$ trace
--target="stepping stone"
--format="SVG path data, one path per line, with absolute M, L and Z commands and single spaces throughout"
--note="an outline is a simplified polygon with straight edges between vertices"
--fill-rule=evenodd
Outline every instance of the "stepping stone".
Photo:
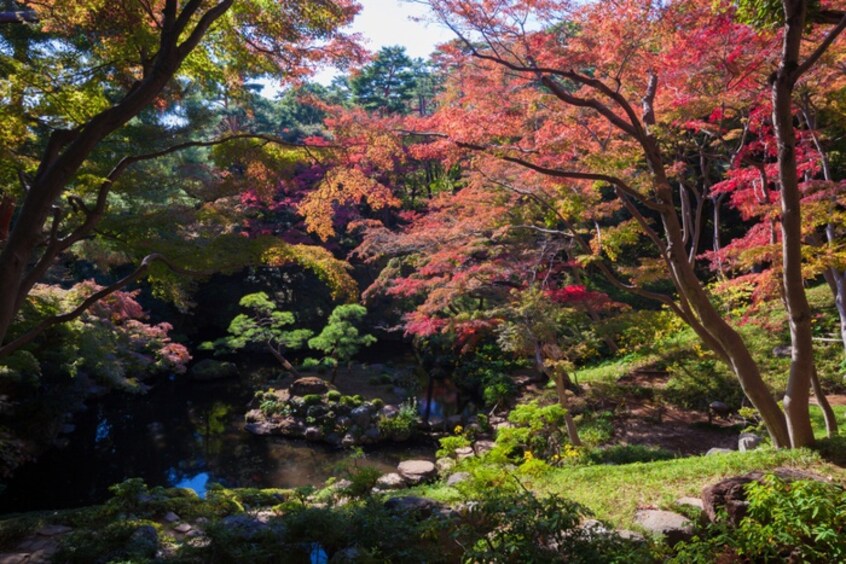
M 435 465 L 433 462 L 425 460 L 409 460 L 401 462 L 398 466 L 398 473 L 410 484 L 415 485 L 435 478 L 437 473 Z
M 193 529 L 193 528 L 190 524 L 186 523 L 182 523 L 174 527 L 175 531 L 183 534 L 187 533 Z
M 164 517 L 164 520 L 169 523 L 173 523 L 177 522 L 181 520 L 179 516 L 173 512 L 171 512 L 173 511 L 166 513 Z
M 683 497 L 676 500 L 675 504 L 682 506 L 689 506 L 694 507 L 700 510 L 704 510 L 704 505 L 702 499 L 697 497 L 691 497 Z
M 458 472 L 448 477 L 447 482 L 446 481 L 447 486 L 454 486 L 471 478 L 470 473 L 466 472 Z

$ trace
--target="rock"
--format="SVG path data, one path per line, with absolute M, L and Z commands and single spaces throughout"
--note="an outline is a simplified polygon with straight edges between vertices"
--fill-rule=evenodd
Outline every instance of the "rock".
M 230 515 L 222 519 L 221 523 L 227 530 L 227 532 L 242 539 L 249 540 L 270 529 L 268 525 L 247 515 L 241 514 L 237 515 Z
M 438 458 L 435 464 L 438 474 L 442 476 L 448 473 L 453 468 L 456 466 L 456 461 L 451 458 Z
M 350 417 L 354 424 L 363 428 L 365 428 L 370 424 L 371 420 L 371 412 L 369 407 L 363 405 L 358 407 L 357 407 L 350 412 Z
M 470 479 L 471 475 L 467 472 L 458 472 L 449 476 L 446 483 L 448 487 L 449 486 L 453 487 L 460 483 Z
M 194 364 L 190 369 L 188 373 L 191 379 L 197 381 L 214 381 L 238 376 L 237 366 L 230 362 L 224 362 L 211 359 L 204 359 Z
M 709 405 L 709 411 L 716 415 L 720 417 L 726 418 L 732 413 L 732 409 L 728 405 L 723 402 L 719 401 L 712 401 Z
M 745 486 L 753 481 L 761 481 L 766 473 L 759 471 L 755 471 L 741 476 L 731 477 L 704 488 L 702 495 L 704 510 L 710 520 L 715 521 L 719 508 L 725 508 L 731 524 L 737 524 L 745 515 L 748 504 L 746 500 Z M 799 480 L 809 480 L 830 483 L 832 479 L 814 473 L 790 468 L 777 468 L 768 473 L 774 474 L 781 479 L 788 482 Z
M 428 428 L 433 431 L 443 431 L 447 430 L 445 420 L 440 417 L 434 416 L 429 418 L 428 423 Z M 449 431 L 453 431 L 450 428 Z
M 680 514 L 669 511 L 648 509 L 637 511 L 634 520 L 637 524 L 641 526 L 651 533 L 657 535 L 663 535 L 670 546 L 672 546 L 683 540 L 689 539 L 693 532 L 692 523 L 688 518 Z
M 179 523 L 181 524 L 175 526 L 174 529 L 175 531 L 183 534 L 187 533 L 193 529 L 193 528 L 190 524 L 186 523 Z
M 307 417 L 318 419 L 323 418 L 327 414 L 329 410 L 326 406 L 319 404 L 309 406 L 306 412 Z
M 675 504 L 682 506 L 688 506 L 696 508 L 700 510 L 704 510 L 704 505 L 701 498 L 694 497 L 683 497 L 676 500 Z
M 317 377 L 304 377 L 296 380 L 290 385 L 289 391 L 292 396 L 302 396 L 315 394 L 322 395 L 329 391 L 330 387 L 325 381 Z
M 22 564 L 30 562 L 30 553 L 0 553 L 0 564 Z
M 378 427 L 374 425 L 372 425 L 366 429 L 363 434 L 362 437 L 363 440 L 368 443 L 373 443 L 378 442 L 381 438 L 381 433 Z
M 277 429 L 276 425 L 268 421 L 258 421 L 256 422 L 247 422 L 244 426 L 245 431 L 249 432 L 256 435 L 270 435 L 275 433 Z
M 495 445 L 494 441 L 488 440 L 479 440 L 474 443 L 473 448 L 476 454 L 480 456 L 492 450 Z
M 171 512 L 173 511 L 166 513 L 164 517 L 164 520 L 169 523 L 173 523 L 177 522 L 181 520 L 179 516 L 173 512 Z
M 352 424 L 352 420 L 346 416 L 341 416 L 336 418 L 336 426 L 338 429 L 345 430 L 349 428 Z
M 407 483 L 401 475 L 397 473 L 389 473 L 381 476 L 376 482 L 375 487 L 380 490 L 386 490 L 401 489 L 407 486 Z
M 348 448 L 354 446 L 357 444 L 356 438 L 352 434 L 348 433 L 341 439 L 341 447 Z
M 744 452 L 753 450 L 759 446 L 762 441 L 761 437 L 753 433 L 743 433 L 739 436 L 738 443 L 738 449 L 740 452 Z
M 441 504 L 432 499 L 413 496 L 405 496 L 388 499 L 384 504 L 385 508 L 395 513 L 402 514 L 412 514 L 421 519 L 426 519 L 442 509 Z
M 435 478 L 436 474 L 436 469 L 433 462 L 425 460 L 409 460 L 400 462 L 398 466 L 398 473 L 410 484 L 415 485 Z
M 47 525 L 39 529 L 36 534 L 41 536 L 50 537 L 66 534 L 74 530 L 70 527 L 62 525 L 53 524 L 51 525 Z
M 276 422 L 277 428 L 277 433 L 282 434 L 289 437 L 302 438 L 305 436 L 305 427 L 304 423 L 292 417 L 287 417 Z
M 342 438 L 340 434 L 333 432 L 327 434 L 324 439 L 326 443 L 335 446 L 340 446 L 341 444 Z
M 306 428 L 304 432 L 304 439 L 311 441 L 319 441 L 323 439 L 324 435 L 323 430 L 318 427 L 312 426 Z
M 736 452 L 730 449 L 722 448 L 720 448 L 715 447 L 710 449 L 705 453 L 706 456 L 722 454 Z
M 725 508 L 730 524 L 735 525 L 745 516 L 748 505 L 746 498 L 745 486 L 754 481 L 760 481 L 766 473 L 759 471 L 755 471 L 747 474 L 728 478 L 704 488 L 702 494 L 704 510 L 710 521 L 714 522 L 720 509 Z M 814 473 L 788 468 L 778 468 L 770 472 L 785 481 L 811 480 L 829 483 L 830 479 Z
M 455 449 L 455 453 L 458 460 L 463 460 L 471 457 L 475 455 L 473 447 L 462 447 Z
M 126 546 L 127 553 L 136 558 L 143 559 L 151 559 L 155 557 L 159 547 L 159 538 L 156 529 L 150 525 L 144 525 L 137 528 L 130 536 Z
M 387 418 L 392 418 L 396 417 L 400 410 L 394 405 L 387 404 L 381 408 L 378 412 L 379 416 Z

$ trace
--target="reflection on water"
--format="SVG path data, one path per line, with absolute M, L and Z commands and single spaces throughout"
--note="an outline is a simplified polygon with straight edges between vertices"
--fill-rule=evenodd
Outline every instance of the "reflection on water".
M 108 486 L 132 477 L 141 477 L 149 485 L 188 487 L 203 495 L 208 483 L 215 482 L 231 487 L 295 487 L 318 484 L 336 473 L 350 453 L 300 441 L 253 436 L 241 430 L 249 393 L 235 383 L 190 384 L 176 381 L 162 383 L 145 396 L 114 395 L 75 417 L 76 430 L 69 436 L 70 446 L 49 451 L 38 462 L 23 466 L 0 496 L 0 512 L 67 508 L 102 502 L 109 497 Z M 388 472 L 403 458 L 422 457 L 431 458 L 433 449 L 428 447 L 383 447 L 367 454 L 364 463 Z

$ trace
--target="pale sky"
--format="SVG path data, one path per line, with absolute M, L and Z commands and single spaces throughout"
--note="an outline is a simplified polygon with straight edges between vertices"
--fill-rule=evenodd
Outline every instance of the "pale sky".
M 455 37 L 450 30 L 436 24 L 413 21 L 409 18 L 425 16 L 428 10 L 424 5 L 398 0 L 358 0 L 363 9 L 355 19 L 350 30 L 362 34 L 364 46 L 373 53 L 386 46 L 400 45 L 405 47 L 408 55 L 412 58 L 427 58 L 433 52 L 436 45 L 449 41 Z M 316 81 L 327 84 L 338 71 L 326 70 L 315 76 Z

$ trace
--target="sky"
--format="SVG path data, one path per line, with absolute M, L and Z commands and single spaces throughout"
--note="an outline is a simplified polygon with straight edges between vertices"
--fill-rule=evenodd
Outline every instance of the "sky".
M 403 45 L 411 58 L 427 58 L 437 45 L 455 38 L 449 30 L 436 24 L 413 21 L 409 18 L 426 16 L 428 9 L 421 4 L 399 0 L 359 0 L 362 8 L 349 31 L 360 33 L 364 40 L 364 46 L 373 53 L 385 46 Z M 316 76 L 315 80 L 324 84 L 328 84 L 337 71 L 327 69 Z

